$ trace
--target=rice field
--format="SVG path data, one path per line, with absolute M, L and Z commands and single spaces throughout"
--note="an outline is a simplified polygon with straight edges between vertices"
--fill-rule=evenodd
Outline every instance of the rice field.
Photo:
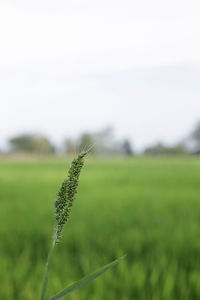
M 126 253 L 128 257 L 116 267 L 86 286 L 66 297 L 70 300 L 144 300 L 148 299 L 157 300 L 191 300 L 200 299 L 200 159 L 196 157 L 175 158 L 141 158 L 119 159 L 88 159 L 81 175 L 79 190 L 69 223 L 65 229 L 62 241 L 56 248 L 49 277 L 48 294 L 50 296 L 69 284 L 101 266 Z M 34 300 L 39 299 L 42 278 L 52 232 L 54 219 L 54 200 L 59 186 L 69 165 L 69 161 L 63 158 L 43 159 L 11 159 L 0 159 L 0 300 Z

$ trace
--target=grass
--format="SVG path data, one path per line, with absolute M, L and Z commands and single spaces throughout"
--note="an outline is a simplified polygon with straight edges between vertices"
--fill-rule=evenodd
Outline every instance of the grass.
M 194 157 L 188 158 L 179 158 L 145 159 L 147 158 L 104 160 L 88 160 L 81 177 L 78 195 L 73 208 L 73 213 L 64 233 L 62 243 L 56 248 L 50 272 L 48 295 L 54 294 L 69 283 L 78 279 L 119 256 L 128 253 L 126 260 L 115 269 L 80 290 L 69 295 L 65 299 L 78 300 L 99 300 L 160 299 L 164 300 L 187 299 L 200 299 L 200 160 Z M 57 190 L 65 174 L 65 159 L 22 161 L 8 160 L 0 162 L 0 278 L 1 285 L 0 299 L 31 300 L 39 299 L 42 278 L 54 220 L 53 209 Z

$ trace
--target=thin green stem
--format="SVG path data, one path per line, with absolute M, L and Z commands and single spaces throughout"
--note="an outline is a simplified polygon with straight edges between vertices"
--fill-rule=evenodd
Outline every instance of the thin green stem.
M 51 260 L 53 252 L 55 245 L 55 239 L 53 236 L 53 239 L 50 250 L 49 251 L 46 263 L 45 271 L 43 281 L 40 297 L 40 300 L 44 300 L 44 298 L 45 294 L 48 281 L 48 277 L 49 267 Z

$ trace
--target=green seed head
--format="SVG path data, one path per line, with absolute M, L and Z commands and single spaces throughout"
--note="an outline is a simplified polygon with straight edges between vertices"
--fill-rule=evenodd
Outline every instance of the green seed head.
M 55 220 L 56 224 L 55 229 L 55 241 L 57 244 L 60 240 L 64 226 L 67 222 L 68 221 L 70 216 L 71 210 L 77 191 L 79 179 L 79 176 L 82 168 L 84 164 L 84 158 L 87 153 L 88 152 L 81 152 L 72 162 L 70 168 L 68 172 L 68 176 L 62 183 L 58 191 L 57 197 L 55 203 Z

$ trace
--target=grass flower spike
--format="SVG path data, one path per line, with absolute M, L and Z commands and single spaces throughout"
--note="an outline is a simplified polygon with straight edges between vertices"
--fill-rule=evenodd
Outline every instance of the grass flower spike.
M 68 178 L 63 181 L 58 192 L 56 201 L 55 202 L 55 217 L 56 221 L 55 234 L 55 241 L 57 244 L 60 240 L 61 236 L 64 226 L 67 222 L 68 221 L 70 216 L 71 210 L 77 191 L 79 179 L 79 176 L 82 168 L 84 164 L 84 158 L 87 153 L 88 152 L 81 152 L 83 153 L 79 154 L 77 158 L 73 159 L 73 160 L 70 167 L 68 175 Z

